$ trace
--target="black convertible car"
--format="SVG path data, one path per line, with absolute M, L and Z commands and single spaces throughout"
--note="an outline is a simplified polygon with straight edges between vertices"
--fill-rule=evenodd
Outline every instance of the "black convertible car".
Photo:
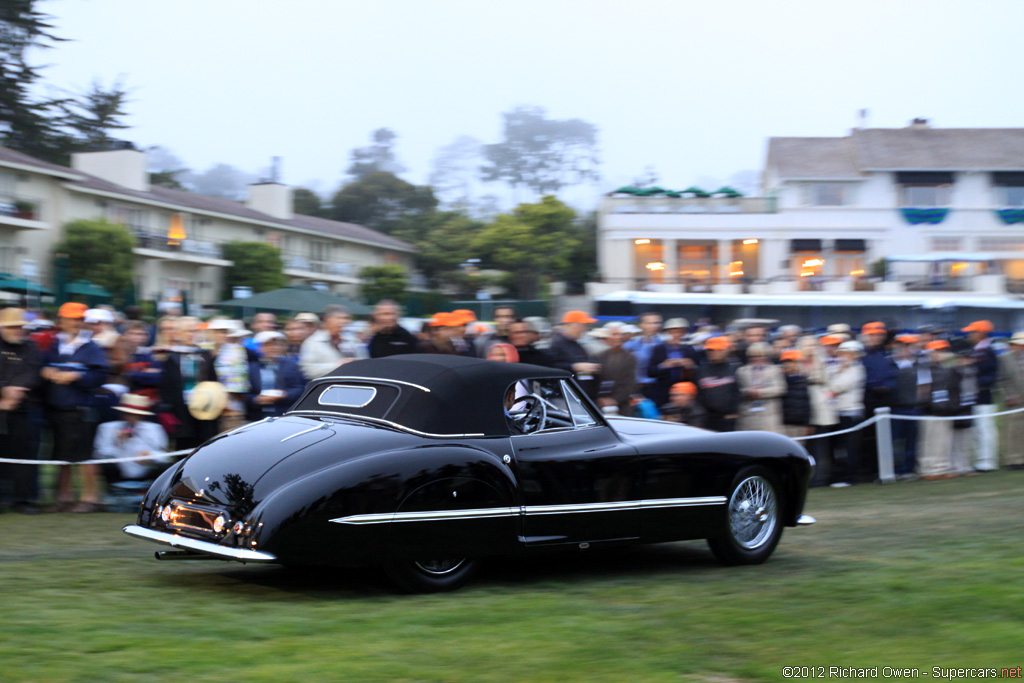
M 767 560 L 779 541 L 783 527 L 814 522 L 802 512 L 814 460 L 793 440 L 767 432 L 714 433 L 672 423 L 602 416 L 568 373 L 543 367 L 440 355 L 407 355 L 349 363 L 313 382 L 289 412 L 216 437 L 164 472 L 152 485 L 141 506 L 137 524 L 124 527 L 128 534 L 178 548 L 157 553 L 158 559 L 219 559 L 292 565 L 380 565 L 407 590 L 433 591 L 457 588 L 473 575 L 481 557 L 706 538 L 714 554 L 726 563 L 754 564 Z

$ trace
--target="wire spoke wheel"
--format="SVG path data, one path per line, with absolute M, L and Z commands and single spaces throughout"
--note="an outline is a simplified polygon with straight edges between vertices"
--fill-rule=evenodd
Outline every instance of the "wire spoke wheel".
M 729 502 L 729 523 L 736 542 L 745 549 L 756 549 L 765 543 L 771 536 L 778 521 L 775 493 L 770 483 L 764 477 L 756 476 L 745 480 L 735 489 Z
M 781 536 L 783 526 L 781 517 L 782 503 L 779 498 L 779 488 L 776 475 L 763 466 L 753 466 L 742 469 L 735 477 L 722 520 L 722 530 L 720 534 L 707 539 L 709 546 L 719 560 L 727 564 L 758 564 L 764 562 L 773 552 Z

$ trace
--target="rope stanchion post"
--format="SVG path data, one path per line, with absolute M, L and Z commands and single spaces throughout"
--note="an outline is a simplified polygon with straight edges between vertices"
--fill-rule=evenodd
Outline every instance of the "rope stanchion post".
M 892 434 L 891 429 L 891 409 L 887 407 L 880 407 L 873 410 L 877 419 L 875 423 L 879 477 L 882 483 L 891 483 L 895 481 Z

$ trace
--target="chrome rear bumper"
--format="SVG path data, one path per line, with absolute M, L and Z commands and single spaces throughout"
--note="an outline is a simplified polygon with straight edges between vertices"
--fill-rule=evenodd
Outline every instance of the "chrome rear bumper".
M 275 555 L 266 552 L 221 546 L 214 543 L 188 538 L 175 534 L 152 530 L 138 525 L 128 525 L 123 528 L 123 532 L 136 537 L 168 545 L 214 556 L 222 559 L 246 562 L 275 562 L 277 559 Z

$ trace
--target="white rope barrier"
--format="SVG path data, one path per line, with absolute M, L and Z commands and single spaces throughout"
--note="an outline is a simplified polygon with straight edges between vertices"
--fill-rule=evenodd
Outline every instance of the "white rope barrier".
M 877 423 L 883 419 L 894 420 L 927 421 L 945 421 L 968 420 L 987 418 L 1016 414 L 1024 412 L 1024 407 L 981 415 L 945 416 L 913 415 L 904 415 L 888 413 L 884 415 L 877 414 L 870 417 L 850 428 L 818 434 L 796 437 L 791 437 L 795 441 L 807 441 L 816 439 L 829 438 L 861 430 Z M 76 462 L 57 460 L 40 460 L 0 458 L 0 463 L 7 464 L 37 465 L 76 465 L 101 464 L 144 461 L 178 457 L 191 453 L 195 449 L 185 449 L 171 452 L 141 456 L 118 458 L 93 459 Z M 252 425 L 245 425 L 241 429 Z
M 791 437 L 795 441 L 802 441 L 830 437 L 854 432 L 876 423 L 881 419 L 877 414 L 852 427 L 843 430 L 799 437 Z

